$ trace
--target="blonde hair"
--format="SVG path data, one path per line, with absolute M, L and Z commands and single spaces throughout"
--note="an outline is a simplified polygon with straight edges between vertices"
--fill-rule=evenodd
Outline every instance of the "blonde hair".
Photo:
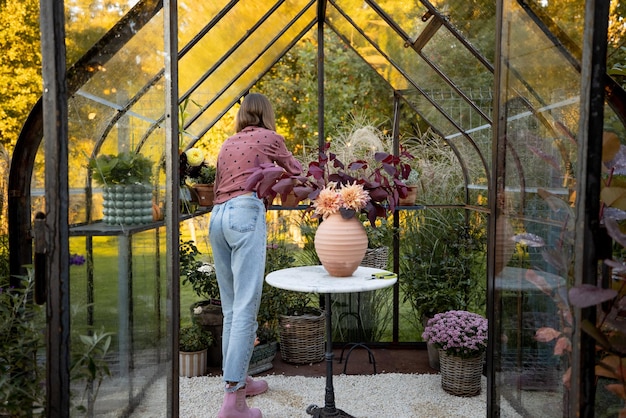
M 257 126 L 276 131 L 274 110 L 271 104 L 267 97 L 259 93 L 249 93 L 244 99 L 236 116 L 235 124 L 236 132 L 239 132 L 249 126 Z

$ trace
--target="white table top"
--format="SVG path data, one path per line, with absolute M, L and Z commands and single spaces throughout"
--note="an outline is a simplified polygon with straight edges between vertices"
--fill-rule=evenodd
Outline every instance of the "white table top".
M 282 289 L 295 291 L 319 293 L 349 293 L 369 291 L 380 289 L 392 286 L 396 283 L 397 278 L 387 279 L 370 279 L 373 273 L 387 272 L 389 271 L 374 268 L 364 267 L 358 267 L 351 277 L 338 277 L 330 276 L 322 265 L 312 266 L 294 267 L 275 271 L 268 274 L 266 278 L 267 283 L 275 287 Z

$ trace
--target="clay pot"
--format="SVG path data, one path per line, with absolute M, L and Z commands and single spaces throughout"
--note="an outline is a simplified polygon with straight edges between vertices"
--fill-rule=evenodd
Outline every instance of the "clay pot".
M 195 193 L 195 198 L 199 206 L 205 207 L 213 205 L 214 193 L 214 184 L 196 184 L 192 187 Z
M 407 186 L 407 196 L 404 198 L 400 198 L 399 201 L 399 205 L 402 206 L 411 206 L 415 205 L 417 194 L 417 186 Z
M 316 232 L 314 242 L 316 251 L 322 265 L 331 276 L 342 277 L 350 277 L 360 264 L 364 257 L 367 248 L 368 240 L 365 228 L 356 217 L 345 219 L 338 213 L 330 216 L 321 223 Z

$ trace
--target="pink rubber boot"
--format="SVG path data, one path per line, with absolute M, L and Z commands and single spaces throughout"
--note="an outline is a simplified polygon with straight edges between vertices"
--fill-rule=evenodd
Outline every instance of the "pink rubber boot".
M 246 388 L 242 388 L 234 392 L 225 392 L 223 403 L 221 408 L 218 414 L 218 418 L 262 418 L 262 414 L 260 410 L 256 408 L 249 408 L 246 403 Z
M 268 383 L 264 380 L 259 379 L 255 381 L 249 375 L 246 379 L 246 396 L 255 396 L 265 392 L 268 390 Z

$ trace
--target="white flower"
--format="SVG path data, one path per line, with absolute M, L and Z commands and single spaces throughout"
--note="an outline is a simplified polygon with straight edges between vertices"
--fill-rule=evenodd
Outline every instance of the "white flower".
M 215 273 L 215 269 L 213 265 L 208 263 L 205 263 L 197 269 L 198 272 L 209 275 L 213 275 Z
M 193 313 L 196 315 L 202 314 L 203 310 L 201 306 L 197 306 L 193 309 Z

